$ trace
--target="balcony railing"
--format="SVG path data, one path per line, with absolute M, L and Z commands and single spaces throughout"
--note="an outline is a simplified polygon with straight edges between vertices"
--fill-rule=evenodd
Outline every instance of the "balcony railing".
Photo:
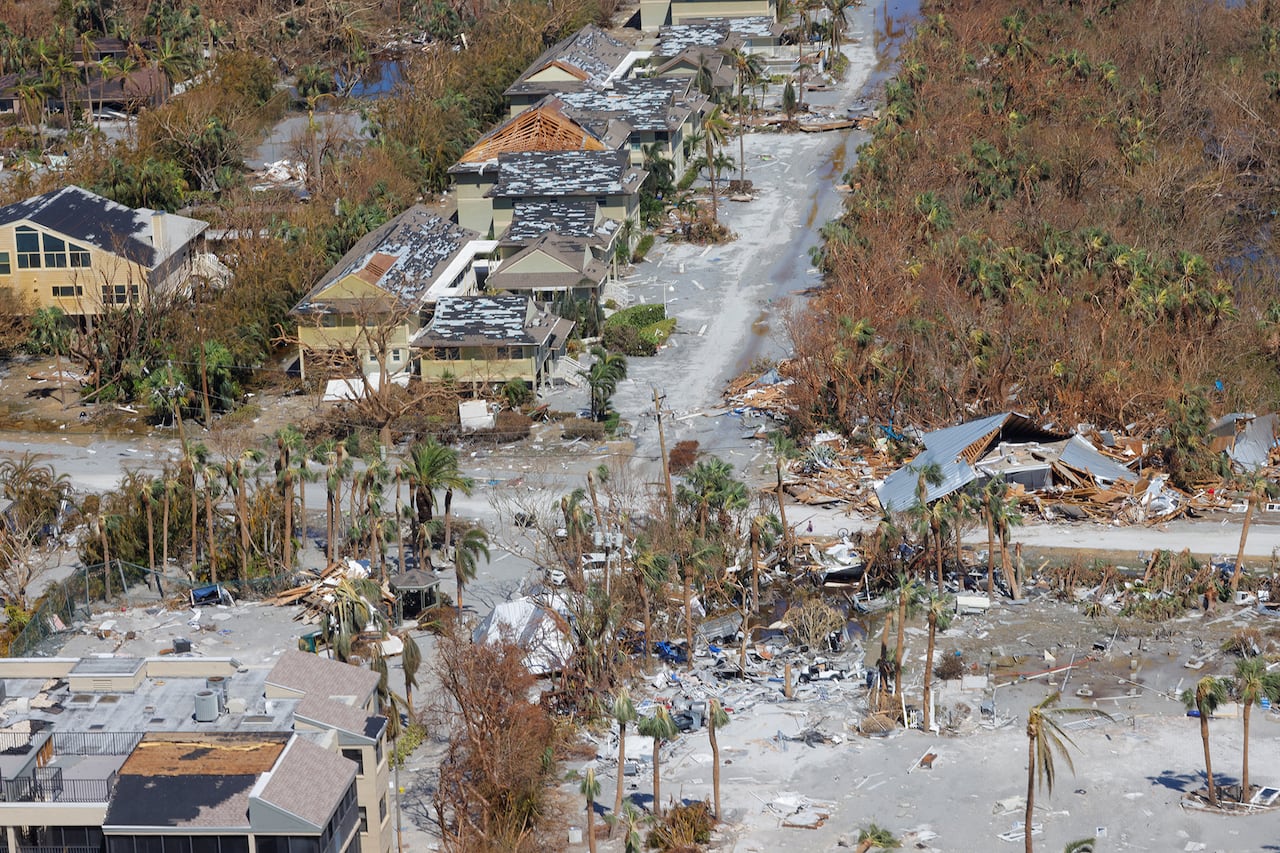
M 60 771 L 50 772 L 49 767 L 37 771 L 36 776 L 10 780 L 5 780 L 0 788 L 5 803 L 47 802 L 72 803 L 109 802 L 117 777 L 116 772 L 104 779 L 63 779 Z
M 143 732 L 53 732 L 52 737 L 54 755 L 75 755 L 118 756 L 130 754 L 142 738 Z

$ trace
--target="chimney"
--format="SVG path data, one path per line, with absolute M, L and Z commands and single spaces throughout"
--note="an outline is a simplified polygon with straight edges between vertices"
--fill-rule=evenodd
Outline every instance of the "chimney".
M 152 243 L 158 255 L 162 253 L 164 249 L 164 220 L 165 214 L 161 211 L 151 211 Z

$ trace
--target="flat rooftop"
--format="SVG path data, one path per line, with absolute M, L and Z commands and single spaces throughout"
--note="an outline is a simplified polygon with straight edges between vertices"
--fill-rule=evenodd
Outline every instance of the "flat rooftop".
M 255 732 L 291 730 L 296 699 L 264 699 L 264 687 L 269 668 L 265 666 L 234 673 L 225 679 L 228 711 L 210 723 L 197 723 L 194 718 L 194 693 L 206 689 L 205 677 L 144 678 L 134 692 L 73 692 L 65 679 L 4 679 L 6 698 L 0 705 L 0 737 L 8 740 L 0 746 L 13 745 L 23 738 L 3 735 L 3 730 L 28 721 L 45 731 L 87 734 L 156 731 L 183 732 L 238 731 Z M 96 666 L 108 666 L 106 659 L 93 659 Z

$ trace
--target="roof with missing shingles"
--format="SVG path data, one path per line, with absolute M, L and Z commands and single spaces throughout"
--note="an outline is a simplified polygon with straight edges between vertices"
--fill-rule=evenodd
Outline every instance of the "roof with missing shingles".
M 424 299 L 435 278 L 468 243 L 479 235 L 444 218 L 422 205 L 415 205 L 361 238 L 294 308 L 293 313 L 306 314 L 329 310 L 328 302 L 320 298 L 327 288 L 351 274 L 379 288 L 408 306 L 415 306 Z
M 629 151 L 614 152 L 526 152 L 502 155 L 499 159 L 498 181 L 488 193 L 489 197 L 528 197 L 603 196 L 636 193 L 645 175 L 644 171 L 631 166 Z

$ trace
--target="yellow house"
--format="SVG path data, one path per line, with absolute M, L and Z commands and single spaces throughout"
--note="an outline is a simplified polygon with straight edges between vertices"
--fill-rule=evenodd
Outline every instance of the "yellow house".
M 614 151 L 625 145 L 631 128 L 620 125 L 612 126 L 603 137 L 576 122 L 564 113 L 564 105 L 558 98 L 548 97 L 536 106 L 504 122 L 481 137 L 450 169 L 457 196 L 457 217 L 459 224 L 481 234 L 500 233 L 494 226 L 492 200 L 486 195 L 497 181 L 501 155 L 521 152 Z
M 632 165 L 627 152 L 579 152 L 525 152 L 500 156 L 495 182 L 485 195 L 492 202 L 492 231 L 501 234 L 512 224 L 518 206 L 531 202 L 547 202 L 555 200 L 593 200 L 602 218 L 625 224 L 639 222 L 639 189 L 646 175 L 645 171 Z
M 777 9 L 776 0 L 669 0 L 669 23 L 679 25 L 690 20 L 724 18 L 736 19 L 762 17 L 773 21 L 777 21 Z M 667 21 L 660 21 L 659 25 Z
M 58 307 L 70 316 L 93 316 L 115 307 L 180 295 L 201 259 L 194 246 L 208 226 L 205 222 L 159 211 L 129 208 L 73 185 L 0 208 L 0 284 L 7 288 L 15 303 L 31 309 Z
M 643 52 L 636 52 L 595 25 L 589 25 L 544 51 L 504 93 L 512 117 L 535 104 L 548 95 L 590 88 L 599 88 L 626 75 L 637 58 L 644 56 Z
M 576 301 L 597 299 L 600 291 L 609 274 L 609 267 L 595 257 L 586 243 L 549 232 L 509 257 L 489 276 L 486 285 L 489 291 L 529 295 L 541 306 L 565 297 Z
M 290 312 L 298 324 L 299 369 L 305 379 L 308 360 L 325 362 L 346 374 L 400 373 L 410 368 L 409 343 L 438 299 L 477 291 L 477 267 L 483 270 L 497 242 L 477 240 L 474 232 L 459 226 L 422 205 L 415 205 L 362 238 Z
M 420 352 L 419 371 L 425 381 L 438 381 L 447 378 L 474 386 L 496 386 L 520 378 L 535 389 L 549 382 L 556 363 L 563 355 L 574 324 L 538 307 L 532 299 L 523 295 L 492 296 L 451 297 L 440 300 L 429 325 L 414 337 L 412 346 Z

